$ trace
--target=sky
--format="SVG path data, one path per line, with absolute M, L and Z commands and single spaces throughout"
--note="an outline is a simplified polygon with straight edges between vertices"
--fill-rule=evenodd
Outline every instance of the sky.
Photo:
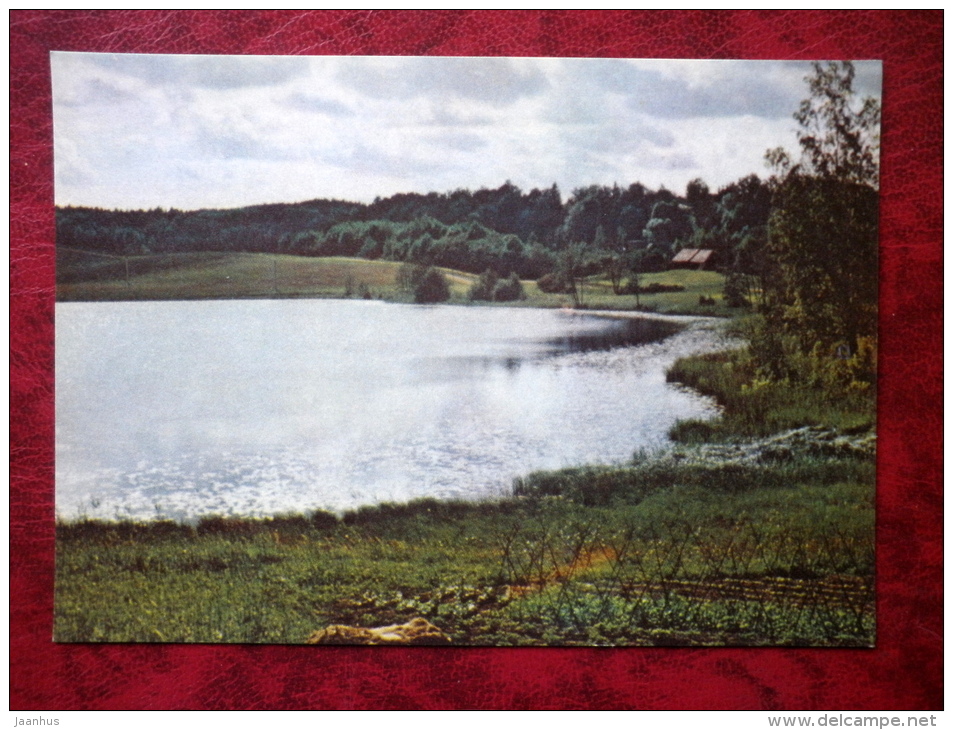
M 808 62 L 526 58 L 265 56 L 211 56 L 59 53 L 51 53 L 56 204 L 122 209 L 176 208 L 184 210 L 330 198 L 364 202 L 402 192 L 447 192 L 458 189 L 496 188 L 508 181 L 526 191 L 558 185 L 565 200 L 576 187 L 635 183 L 682 193 L 689 181 L 701 177 L 713 191 L 751 173 L 768 176 L 763 153 L 773 147 L 797 150 L 795 110 L 808 93 L 804 78 L 812 72 Z M 880 99 L 881 63 L 856 61 L 855 91 Z

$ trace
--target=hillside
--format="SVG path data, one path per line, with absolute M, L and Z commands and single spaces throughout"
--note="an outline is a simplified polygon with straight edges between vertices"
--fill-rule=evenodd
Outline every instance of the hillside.
M 98 301 L 249 298 L 371 298 L 402 302 L 412 298 L 397 285 L 401 263 L 341 257 L 309 257 L 255 253 L 203 253 L 136 256 L 111 256 L 59 247 L 57 259 L 57 301 Z M 656 287 L 681 290 L 649 293 L 616 295 L 609 281 L 597 274 L 583 280 L 584 305 L 590 309 L 644 310 L 661 312 L 721 315 L 729 313 L 721 295 L 725 277 L 718 272 L 674 270 L 641 275 L 642 290 Z M 532 281 L 524 281 L 525 299 L 514 304 L 524 306 L 551 307 L 573 306 L 569 294 L 544 292 Z M 468 302 L 467 293 L 478 277 L 460 270 L 440 269 L 450 286 L 451 302 Z M 715 305 L 699 306 L 700 296 L 715 299 Z

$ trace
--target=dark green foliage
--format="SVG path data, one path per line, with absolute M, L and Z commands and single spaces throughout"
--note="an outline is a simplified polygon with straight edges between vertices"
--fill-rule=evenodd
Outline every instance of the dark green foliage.
M 421 498 L 404 503 L 382 503 L 375 505 L 365 506 L 345 512 L 340 520 L 342 524 L 353 527 L 373 528 L 375 535 L 403 520 L 422 521 L 436 521 L 456 519 L 472 519 L 508 515 L 519 511 L 519 505 L 511 501 L 494 501 L 476 502 L 457 500 L 439 500 L 432 498 Z
M 733 271 L 727 275 L 725 282 L 723 293 L 727 306 L 734 308 L 744 308 L 748 307 L 752 304 L 747 297 L 747 288 L 741 274 Z
M 472 301 L 494 301 L 494 291 L 499 280 L 497 274 L 491 269 L 487 269 L 474 284 L 468 292 L 468 299 Z
M 665 248 L 654 244 L 650 244 L 638 252 L 638 273 L 657 272 L 667 270 L 669 262 L 672 256 L 671 250 Z
M 629 269 L 627 262 L 624 256 L 620 254 L 615 254 L 604 258 L 603 263 L 605 269 L 605 273 L 611 284 L 614 294 L 618 295 L 622 294 L 622 280 Z
M 704 443 L 712 440 L 716 433 L 716 429 L 710 421 L 695 419 L 680 420 L 670 429 L 668 434 L 670 439 L 678 443 L 689 444 L 693 444 Z
M 802 456 L 784 462 L 765 460 L 761 463 L 701 463 L 688 460 L 679 463 L 668 460 L 646 460 L 629 467 L 580 467 L 548 472 L 535 472 L 514 482 L 514 495 L 526 497 L 561 497 L 589 507 L 624 504 L 637 505 L 652 495 L 676 488 L 688 488 L 700 490 L 705 493 L 739 494 L 768 489 L 780 489 L 799 481 L 821 484 L 873 480 L 873 461 L 846 454 L 845 458 Z
M 424 269 L 418 280 L 414 283 L 413 294 L 415 303 L 428 304 L 444 302 L 450 298 L 450 291 L 448 283 L 442 273 L 434 267 Z
M 813 62 L 813 75 L 806 78 L 810 92 L 809 98 L 803 100 L 794 117 L 800 125 L 798 139 L 801 149 L 800 159 L 794 165 L 784 149 L 769 150 L 768 160 L 787 176 L 792 173 L 874 187 L 879 183 L 880 104 L 869 96 L 858 103 L 853 88 L 855 70 L 851 62 Z
M 398 269 L 396 280 L 397 287 L 402 291 L 412 293 L 420 281 L 427 267 L 414 263 L 405 263 Z
M 630 280 L 621 290 L 620 294 L 633 294 L 637 293 L 644 294 L 652 294 L 684 291 L 686 287 L 676 284 L 665 284 L 657 282 L 653 282 L 645 286 L 641 286 Z
M 735 271 L 757 276 L 762 272 L 764 265 L 764 247 L 766 242 L 772 195 L 770 186 L 753 174 L 721 189 L 716 196 L 716 222 L 714 227 L 703 229 L 709 233 L 695 247 L 712 248 L 720 252 L 724 261 Z
M 220 516 L 206 516 L 199 519 L 196 529 L 197 535 L 226 535 L 230 537 L 249 537 L 255 535 L 259 530 L 259 524 L 253 521 L 238 519 L 231 519 Z
M 71 540 L 97 540 L 106 530 L 117 540 L 167 539 L 183 539 L 195 534 L 194 528 L 189 525 L 167 520 L 159 520 L 147 522 L 135 522 L 127 521 L 110 523 L 94 520 L 83 519 L 73 522 L 58 522 L 56 529 L 58 539 Z
M 875 359 L 863 353 L 876 351 L 877 328 L 879 104 L 870 98 L 857 105 L 852 87 L 854 69 L 851 63 L 814 64 L 814 73 L 808 80 L 811 96 L 803 101 L 795 117 L 799 124 L 800 159 L 795 164 L 784 149 L 769 150 L 767 157 L 782 176 L 776 183 L 762 282 L 765 329 L 751 345 L 762 374 L 776 380 L 786 378 L 823 386 L 843 385 L 845 380 L 869 386 L 876 379 Z M 854 361 L 844 365 L 837 360 Z
M 838 343 L 845 343 L 855 352 L 861 338 L 877 336 L 878 194 L 873 188 L 837 180 L 792 175 L 782 183 L 776 197 L 777 206 L 771 220 L 771 237 L 768 248 L 772 263 L 772 274 L 766 281 L 768 286 L 765 313 L 770 326 L 793 338 L 798 352 L 821 358 L 831 358 Z
M 57 244 L 59 252 L 77 251 L 128 257 L 206 252 L 257 252 L 329 257 L 336 256 L 408 262 L 476 273 L 488 270 L 515 272 L 522 279 L 536 280 L 554 271 L 559 252 L 578 242 L 591 249 L 585 276 L 605 270 L 606 255 L 624 265 L 636 253 L 643 258 L 639 271 L 664 271 L 671 256 L 673 243 L 705 242 L 707 246 L 737 246 L 751 237 L 721 234 L 748 219 L 738 213 L 759 190 L 742 182 L 713 196 L 701 180 L 695 180 L 683 199 L 666 190 L 650 191 L 637 182 L 627 188 L 595 186 L 575 190 L 565 203 L 557 187 L 524 193 L 509 182 L 497 189 L 459 190 L 444 194 L 401 193 L 366 205 L 335 200 L 318 200 L 297 204 L 262 205 L 230 210 L 179 210 L 121 211 L 67 207 L 56 210 Z M 112 267 L 112 277 L 122 273 L 123 263 L 104 259 L 103 267 Z M 58 268 L 59 283 L 70 283 L 71 268 Z M 614 286 L 622 285 L 617 266 Z M 564 293 L 572 293 L 573 286 L 567 282 Z
M 320 530 L 329 530 L 334 528 L 338 525 L 339 521 L 338 517 L 334 514 L 326 511 L 319 510 L 314 512 L 309 515 L 309 519 L 313 526 Z
M 875 424 L 876 400 L 873 390 L 847 384 L 840 387 L 800 384 L 788 380 L 772 381 L 759 379 L 757 362 L 748 351 L 741 350 L 678 359 L 666 374 L 669 381 L 683 383 L 715 398 L 724 409 L 722 416 L 710 423 L 709 438 L 732 436 L 761 436 L 803 426 L 823 426 L 849 430 L 872 428 Z M 702 427 L 688 423 L 674 428 L 670 435 L 672 439 L 694 441 Z M 755 335 L 751 340 L 756 343 L 762 335 Z M 757 332 L 771 332 L 759 326 Z
M 572 296 L 574 307 L 579 308 L 585 308 L 585 278 L 599 272 L 600 264 L 596 253 L 583 242 L 576 242 L 566 247 L 560 252 L 556 262 L 556 277 L 566 282 L 568 293 Z
M 398 272 L 397 279 L 398 288 L 411 294 L 415 303 L 438 303 L 446 301 L 450 298 L 450 292 L 449 285 L 441 272 L 435 268 L 409 263 L 402 265 Z
M 555 272 L 545 275 L 537 280 L 537 285 L 540 290 L 545 293 L 569 293 L 571 290 L 571 286 L 561 272 Z
M 680 205 L 677 199 L 659 201 L 653 206 L 650 218 L 642 234 L 645 241 L 651 244 L 664 249 L 669 253 L 673 251 L 676 243 L 684 243 L 690 240 L 694 229 L 691 213 L 687 206 Z
M 509 302 L 522 300 L 526 297 L 521 283 L 515 271 L 507 279 L 496 282 L 492 295 L 493 301 L 500 302 Z

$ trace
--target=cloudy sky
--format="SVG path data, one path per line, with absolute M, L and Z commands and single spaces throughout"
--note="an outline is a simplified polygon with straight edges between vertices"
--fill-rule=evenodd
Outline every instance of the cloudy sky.
M 581 185 L 641 183 L 682 193 L 688 181 L 701 176 L 713 190 L 752 172 L 765 177 L 764 151 L 778 145 L 796 149 L 794 112 L 807 91 L 808 62 L 654 61 L 604 59 L 335 57 L 240 57 L 53 53 L 52 57 L 56 204 L 128 209 L 163 207 L 185 209 L 334 198 L 366 202 L 399 192 L 445 192 L 460 188 L 497 187 L 508 180 L 526 191 L 558 184 L 565 197 Z M 862 95 L 880 96 L 880 63 L 858 63 L 855 87 Z

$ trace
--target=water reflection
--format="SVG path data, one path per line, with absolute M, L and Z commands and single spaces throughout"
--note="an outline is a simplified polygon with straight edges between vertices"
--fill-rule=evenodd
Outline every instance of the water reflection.
M 591 316 L 584 318 L 584 324 L 571 330 L 564 335 L 546 340 L 545 344 L 549 349 L 548 354 L 558 354 L 572 352 L 600 351 L 660 341 L 676 333 L 684 327 L 683 323 L 655 318 L 612 318 Z
M 522 366 L 575 353 L 597 352 L 660 342 L 684 329 L 686 322 L 656 318 L 613 317 L 592 315 L 566 314 L 559 311 L 560 334 L 539 337 L 532 334 L 525 334 L 520 338 L 487 338 L 480 349 L 480 354 L 439 355 L 419 358 L 415 362 L 415 374 L 428 382 L 469 378 L 475 374 L 501 368 L 511 373 L 518 371 Z

